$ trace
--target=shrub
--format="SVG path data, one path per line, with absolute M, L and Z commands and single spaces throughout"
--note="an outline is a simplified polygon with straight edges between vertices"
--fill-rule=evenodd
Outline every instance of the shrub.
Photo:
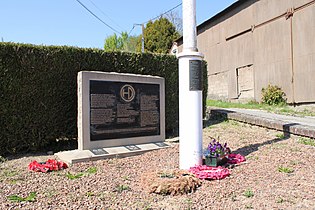
M 285 105 L 286 103 L 285 94 L 280 87 L 279 87 L 275 85 L 268 85 L 268 87 L 266 88 L 262 88 L 262 103 L 270 105 Z
M 60 46 L 39 46 L 10 43 L 0 43 L 0 155 L 43 150 L 53 150 L 56 145 L 56 139 L 69 142 L 77 137 L 77 73 L 81 70 L 140 74 L 158 76 L 165 78 L 165 127 L 167 136 L 176 135 L 178 124 L 178 61 L 175 56 L 163 55 L 116 52 L 106 52 L 102 50 Z M 204 77 L 204 110 L 206 101 L 207 89 L 207 77 Z M 203 75 L 207 75 L 205 67 Z

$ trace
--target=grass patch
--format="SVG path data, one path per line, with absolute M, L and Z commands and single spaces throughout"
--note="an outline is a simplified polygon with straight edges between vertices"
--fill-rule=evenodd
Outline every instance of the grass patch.
M 55 192 L 57 191 L 51 190 L 46 190 L 45 195 L 44 193 L 45 197 L 50 198 L 54 197 L 57 193 Z
M 116 189 L 115 191 L 121 193 L 121 192 L 130 190 L 130 187 L 127 185 L 118 185 L 117 184 Z
M 232 126 L 236 127 L 240 126 L 240 123 L 238 121 L 226 119 L 227 120 L 225 120 L 219 124 L 222 124 L 220 125 L 227 127 Z
M 258 109 L 279 114 L 287 115 L 304 116 L 315 116 L 315 112 L 313 112 L 309 110 L 304 109 L 303 111 L 297 111 L 291 108 L 290 106 L 286 105 L 277 105 L 279 106 L 263 104 L 255 102 L 249 102 L 244 104 L 240 103 L 234 103 L 217 100 L 207 100 L 207 106 L 217 107 L 222 108 L 233 108 L 252 109 Z
M 0 157 L 0 163 L 2 163 L 6 161 L 7 161 L 7 159 L 1 156 Z
M 298 140 L 298 142 L 302 144 L 311 146 L 315 146 L 315 140 L 313 139 L 308 138 L 304 137 L 300 137 Z
M 276 203 L 282 203 L 286 201 L 281 197 L 278 197 L 280 198 L 277 198 Z
M 294 169 L 288 167 L 284 167 L 280 166 L 279 168 L 278 166 L 278 171 L 284 173 L 293 173 L 294 171 Z
M 71 180 L 77 179 L 82 177 L 84 174 L 85 173 L 81 173 L 83 172 L 77 174 L 73 174 L 69 172 L 66 174 L 66 177 Z
M 7 196 L 7 199 L 13 202 L 21 202 L 25 201 L 28 202 L 32 202 L 36 201 L 36 192 L 32 192 L 26 197 L 22 197 L 17 195 L 13 195 Z
M 17 184 L 17 180 L 10 180 L 9 183 L 10 184 L 14 185 Z
M 254 194 L 252 190 L 249 189 L 245 191 L 244 194 L 245 197 L 250 198 L 254 196 Z
M 240 126 L 240 123 L 237 121 L 233 120 L 229 120 L 227 121 L 230 125 L 238 127 L 236 126 Z
M 24 181 L 24 178 L 21 178 L 19 177 L 15 179 L 10 179 L 8 180 L 9 184 L 14 184 L 12 185 L 17 184 L 17 182 Z
M 97 168 L 95 167 L 91 167 L 87 169 L 86 172 L 88 174 L 95 174 L 97 172 Z
M 279 133 L 275 135 L 277 136 L 276 137 L 279 139 L 285 139 L 285 137 L 284 133 Z
M 3 169 L 2 175 L 6 177 L 12 177 L 18 175 L 18 172 L 17 171 L 5 169 L 4 171 Z
M 81 176 L 95 174 L 97 172 L 97 168 L 95 167 L 92 167 L 88 168 L 85 172 L 81 172 L 76 174 L 73 174 L 69 172 L 66 175 L 66 177 L 71 180 L 77 179 L 83 177 Z
M 253 109 L 261 109 L 265 107 L 270 107 L 265 105 L 253 102 L 245 103 L 246 104 L 239 103 L 235 103 L 229 102 L 218 100 L 212 100 L 208 99 L 207 102 L 207 106 L 211 106 L 225 108 L 236 108 Z
M 159 174 L 160 178 L 174 178 L 175 177 L 174 173 L 162 172 L 160 173 Z
M 95 195 L 93 192 L 89 191 L 86 193 L 86 194 L 87 197 L 91 197 Z
M 6 181 L 10 184 L 15 184 L 19 181 L 23 181 L 24 179 L 18 177 L 18 172 L 14 170 L 8 169 L 4 169 L 1 171 L 0 169 L 0 182 Z

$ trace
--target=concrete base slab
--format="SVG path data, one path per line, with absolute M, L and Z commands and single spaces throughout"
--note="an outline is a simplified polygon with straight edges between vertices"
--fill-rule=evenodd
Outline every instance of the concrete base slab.
M 60 160 L 65 162 L 69 164 L 71 164 L 88 161 L 93 161 L 103 159 L 119 157 L 125 157 L 142 154 L 143 153 L 154 150 L 166 148 L 170 147 L 171 144 L 166 142 L 154 142 L 156 143 L 151 143 L 132 145 L 119 146 L 117 147 L 100 148 L 88 150 L 76 150 L 66 151 L 55 153 L 55 154 Z
M 207 115 L 206 119 L 209 120 L 211 116 L 218 116 L 224 119 L 230 119 L 267 128 L 282 131 L 287 134 L 292 134 L 306 137 L 311 138 L 315 138 L 315 118 L 309 117 L 301 117 L 282 115 L 272 113 L 262 110 L 256 110 L 233 108 L 221 108 L 207 107 Z

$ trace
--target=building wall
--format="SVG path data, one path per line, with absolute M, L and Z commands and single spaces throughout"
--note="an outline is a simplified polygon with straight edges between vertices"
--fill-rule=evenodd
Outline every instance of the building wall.
M 314 40 L 315 34 L 315 26 L 314 22 L 315 14 L 315 5 L 314 0 L 261 0 L 255 4 L 255 21 L 257 26 L 253 32 L 255 44 L 254 45 L 255 85 L 256 99 L 259 100 L 261 96 L 261 88 L 265 87 L 269 84 L 279 85 L 286 94 L 288 103 L 296 103 L 315 102 L 315 85 L 311 75 L 315 75 L 315 44 Z M 287 17 L 286 12 L 295 7 L 293 14 Z M 313 2 L 313 4 L 305 5 L 305 4 Z
M 229 99 L 237 98 L 239 94 L 237 80 L 237 68 L 238 68 L 253 64 L 252 34 L 228 39 L 238 33 L 249 29 L 253 22 L 253 9 L 251 6 L 255 0 L 253 0 L 232 12 L 221 17 L 207 26 L 200 30 L 198 30 L 198 39 L 197 43 L 199 51 L 204 54 L 204 58 L 208 63 L 208 97 L 216 99 L 218 98 L 223 99 L 231 98 Z M 254 98 L 252 90 L 252 95 L 248 98 Z
M 315 102 L 315 43 L 315 4 L 312 5 L 305 8 L 294 13 L 293 20 L 293 55 L 294 61 L 293 65 L 294 71 L 294 84 L 295 100 L 297 103 L 304 102 Z M 302 2 L 304 3 L 309 1 L 296 1 L 294 6 L 298 8 L 297 2 Z
M 259 102 L 261 98 L 261 89 L 268 86 L 268 84 L 277 85 L 283 89 L 286 94 L 288 103 L 294 103 L 315 102 L 315 83 L 311 75 L 315 75 L 315 26 L 314 22 L 315 18 L 315 4 L 314 0 L 248 0 L 233 8 L 217 17 L 210 22 L 199 27 L 197 41 L 199 51 L 204 54 L 205 59 L 208 63 L 208 82 L 209 86 L 208 93 L 208 98 L 215 98 L 244 101 L 254 99 Z M 286 13 L 291 10 L 294 14 Z M 181 51 L 181 43 L 178 50 Z
M 292 78 L 291 43 L 290 20 L 285 20 L 287 19 L 283 17 L 269 23 L 256 28 L 253 33 L 254 39 L 254 49 L 255 87 L 255 91 L 256 95 L 255 99 L 258 100 L 261 98 L 261 89 L 268 86 L 268 84 L 276 85 L 282 88 L 282 90 L 286 93 L 288 102 L 292 102 L 293 97 L 291 81 Z M 261 11 L 260 3 L 257 3 L 256 9 L 257 13 L 260 9 Z M 262 9 L 267 9 L 263 7 Z
M 211 81 L 210 83 L 208 82 L 208 97 L 212 99 L 221 100 L 225 100 L 227 96 L 228 84 L 228 73 L 226 72 L 219 72 L 219 73 L 208 75 L 208 81 Z

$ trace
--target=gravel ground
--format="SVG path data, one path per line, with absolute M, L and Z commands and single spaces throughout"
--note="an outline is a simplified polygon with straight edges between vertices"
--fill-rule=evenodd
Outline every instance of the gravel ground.
M 6 161 L 0 164 L 0 209 L 225 209 L 315 209 L 315 147 L 298 143 L 299 137 L 292 136 L 285 138 L 282 133 L 231 121 L 212 125 L 204 129 L 204 148 L 208 143 L 210 137 L 220 138 L 220 142 L 227 142 L 234 153 L 239 153 L 245 156 L 247 161 L 231 170 L 231 174 L 227 179 L 211 181 L 202 181 L 201 187 L 191 194 L 175 196 L 165 196 L 148 193 L 142 180 L 145 173 L 174 169 L 178 167 L 178 144 L 174 143 L 171 148 L 146 153 L 142 155 L 124 158 L 117 158 L 76 164 L 63 171 L 43 173 L 28 171 L 27 166 L 32 160 L 44 161 L 55 156 L 29 156 Z M 32 192 L 36 192 L 36 200 L 32 202 L 12 202 L 8 198 L 11 194 L 26 198 Z M 80 178 L 70 179 L 66 175 L 70 173 L 74 175 L 83 174 Z M 279 172 L 280 166 L 286 172 Z M 292 169 L 292 172 L 286 171 Z

